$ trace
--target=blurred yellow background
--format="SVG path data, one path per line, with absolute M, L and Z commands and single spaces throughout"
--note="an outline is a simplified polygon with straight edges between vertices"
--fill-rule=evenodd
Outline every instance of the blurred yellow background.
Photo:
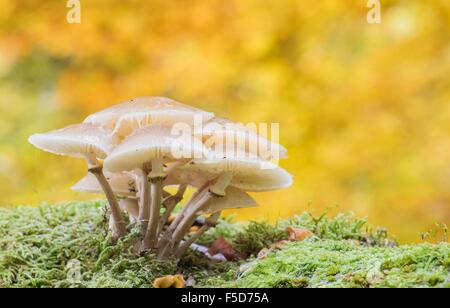
M 22 0 L 0 0 L 0 204 L 34 204 L 75 199 L 88 199 L 94 196 L 70 191 L 69 187 L 85 174 L 85 163 L 81 160 L 59 157 L 39 151 L 26 142 L 29 135 L 81 121 L 90 113 L 129 98 L 152 95 L 167 96 L 242 122 L 280 122 L 280 141 L 289 149 L 289 158 L 281 164 L 295 176 L 295 184 L 290 189 L 255 195 L 262 206 L 257 210 L 241 210 L 238 218 L 275 219 L 308 210 L 318 213 L 326 209 L 332 212 L 352 210 L 358 215 L 368 215 L 370 223 L 387 226 L 403 242 L 420 240 L 419 233 L 433 228 L 435 222 L 450 223 L 450 0 L 429 0 L 381 1 L 382 24 L 368 24 L 366 0 L 346 1 L 329 0 L 317 1 L 286 0 L 172 1 L 87 1 L 81 0 L 81 24 L 68 24 L 66 1 Z

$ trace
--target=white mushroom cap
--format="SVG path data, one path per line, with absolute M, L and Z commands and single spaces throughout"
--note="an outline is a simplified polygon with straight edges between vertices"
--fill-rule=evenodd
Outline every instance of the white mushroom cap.
M 215 197 L 206 203 L 205 207 L 203 209 L 199 214 L 214 213 L 227 209 L 233 209 L 254 207 L 258 206 L 257 202 L 248 194 L 242 190 L 231 186 L 226 188 L 226 193 L 224 197 Z
M 137 176 L 132 172 L 125 172 L 113 173 L 104 171 L 105 176 L 113 191 L 116 195 L 126 197 L 137 197 L 137 193 L 139 189 L 138 186 Z M 73 190 L 79 192 L 94 193 L 103 193 L 103 191 L 97 180 L 93 174 L 89 173 L 70 188 Z M 163 182 L 165 186 L 170 185 L 181 184 L 173 180 L 173 183 L 166 180 Z M 168 196 L 167 192 L 163 190 L 163 196 Z
M 88 154 L 94 154 L 97 158 L 104 159 L 119 140 L 107 130 L 97 125 L 83 123 L 68 126 L 64 128 L 41 134 L 35 134 L 29 137 L 29 142 L 39 149 L 52 153 L 60 155 L 66 155 L 74 157 L 84 157 Z
M 190 159 L 196 157 L 203 157 L 205 149 L 200 141 L 193 137 L 183 138 L 171 134 L 171 128 L 158 125 L 151 125 L 137 130 L 131 135 L 124 139 L 124 141 L 116 147 L 104 162 L 105 169 L 112 172 L 116 172 L 135 169 L 140 167 L 154 159 L 161 159 L 164 163 L 182 159 Z M 181 149 L 184 153 L 177 153 L 177 149 Z M 181 157 L 178 157 L 182 154 L 185 154 Z
M 232 175 L 230 185 L 245 191 L 269 191 L 289 187 L 292 183 L 292 177 L 289 173 L 272 162 L 258 159 L 248 153 L 241 151 L 229 152 L 224 153 L 210 152 L 209 157 L 205 159 L 197 159 L 180 168 L 202 173 L 206 176 L 216 176 L 224 173 L 228 173 Z
M 111 173 L 105 171 L 104 174 L 113 191 L 116 195 L 125 196 L 136 196 L 137 190 L 136 180 L 135 176 L 131 173 L 126 172 L 116 173 Z M 103 191 L 95 176 L 91 173 L 89 173 L 74 185 L 70 189 L 81 192 L 96 193 L 103 193 Z
M 201 138 L 206 145 L 214 150 L 217 147 L 229 146 L 230 144 L 238 149 L 243 150 L 249 153 L 254 154 L 261 158 L 266 160 L 287 158 L 287 150 L 283 146 L 268 139 L 258 134 L 256 128 L 253 130 L 241 123 L 236 123 L 230 120 L 216 117 L 204 124 L 201 130 L 197 128 L 194 132 L 194 135 Z
M 120 136 L 126 136 L 133 132 L 135 129 L 147 126 L 153 124 L 169 125 L 180 122 L 192 125 L 196 116 L 203 122 L 207 121 L 215 115 L 197 108 L 180 103 L 168 98 L 162 97 L 143 97 L 130 100 L 116 105 L 91 115 L 85 119 L 85 123 L 92 123 L 104 126 L 114 130 L 114 132 Z

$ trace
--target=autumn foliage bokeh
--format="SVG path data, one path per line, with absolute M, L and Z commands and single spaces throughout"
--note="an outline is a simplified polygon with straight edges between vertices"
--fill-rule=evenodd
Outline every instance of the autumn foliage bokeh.
M 353 211 L 358 215 L 367 215 L 371 223 L 386 226 L 403 241 L 418 241 L 420 233 L 434 228 L 435 222 L 450 224 L 450 2 L 446 0 L 382 1 L 382 24 L 368 24 L 366 1 L 292 1 L 288 0 L 172 1 L 81 1 L 81 24 L 68 24 L 66 1 L 36 0 L 0 0 L 0 204 L 34 204 L 76 199 L 88 199 L 94 196 L 71 192 L 69 187 L 85 173 L 86 166 L 81 160 L 59 157 L 41 152 L 27 143 L 29 134 L 45 131 L 83 120 L 90 113 L 128 98 L 152 95 L 167 96 L 242 122 L 280 122 L 280 142 L 289 149 L 289 157 L 281 165 L 294 174 L 295 182 L 290 189 L 255 195 L 262 208 L 239 211 L 238 218 L 276 219 L 306 210 L 321 212 Z

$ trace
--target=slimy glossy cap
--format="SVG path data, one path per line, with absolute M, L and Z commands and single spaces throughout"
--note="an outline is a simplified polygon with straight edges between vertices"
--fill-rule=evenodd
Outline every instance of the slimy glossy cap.
M 29 142 L 39 149 L 52 153 L 60 155 L 65 155 L 75 157 L 84 157 L 88 154 L 94 154 L 97 158 L 104 159 L 112 149 L 118 143 L 118 138 L 111 134 L 111 132 L 97 125 L 83 123 L 68 126 L 64 128 L 40 134 L 35 134 L 29 137 Z

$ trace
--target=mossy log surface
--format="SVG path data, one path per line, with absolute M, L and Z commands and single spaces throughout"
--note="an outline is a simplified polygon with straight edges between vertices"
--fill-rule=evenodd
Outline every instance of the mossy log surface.
M 151 255 L 136 256 L 131 249 L 140 230 L 135 230 L 115 246 L 107 235 L 108 218 L 103 201 L 73 202 L 51 206 L 0 208 L 0 287 L 151 287 L 155 278 L 170 274 L 182 274 L 196 287 L 450 287 L 450 243 L 433 244 L 427 243 L 399 246 L 389 238 L 386 231 L 380 229 L 372 230 L 366 227 L 366 220 L 343 214 L 329 219 L 325 215 L 316 218 L 307 213 L 280 222 L 274 225 L 262 222 L 236 223 L 224 220 L 216 229 L 212 229 L 199 239 L 201 244 L 208 245 L 223 235 L 245 259 L 238 262 L 213 262 L 197 252 L 190 252 L 177 264 L 171 261 L 163 263 Z M 306 228 L 316 235 L 303 241 L 289 242 L 271 250 L 261 258 L 256 258 L 256 254 L 262 249 L 287 238 L 285 230 L 287 226 Z

